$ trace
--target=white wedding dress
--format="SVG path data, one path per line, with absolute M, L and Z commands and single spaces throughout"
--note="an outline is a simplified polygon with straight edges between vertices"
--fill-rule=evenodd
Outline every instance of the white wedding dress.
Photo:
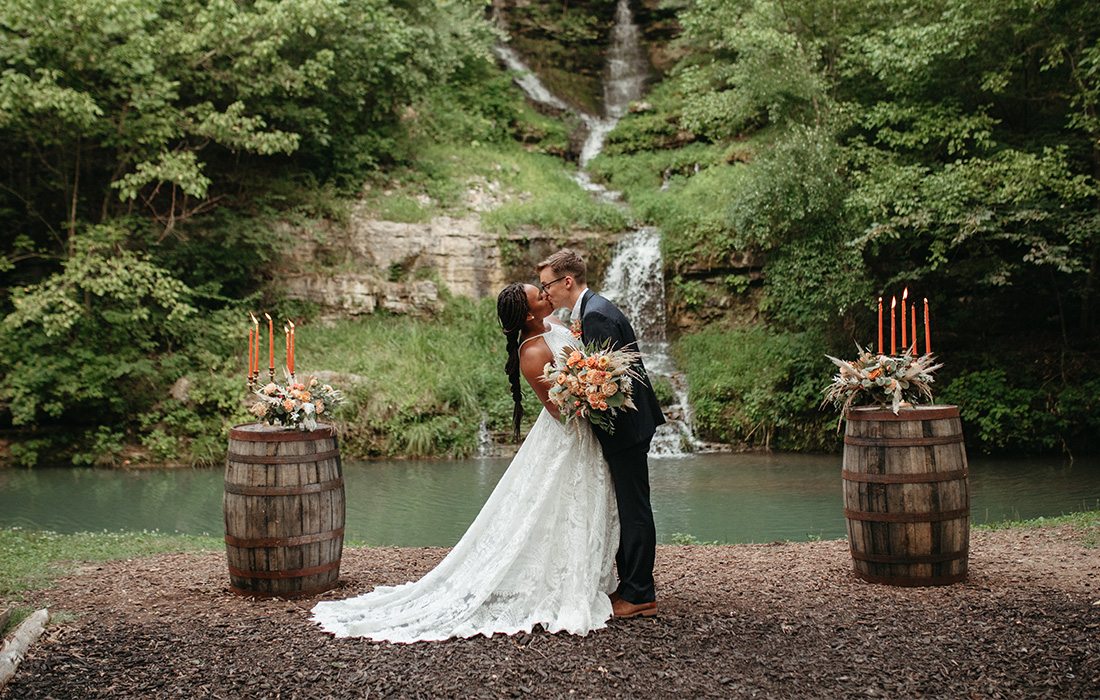
M 607 594 L 615 589 L 612 566 L 619 539 L 617 509 L 609 471 L 598 442 L 587 423 L 563 425 L 543 409 L 512 462 L 470 527 L 441 563 L 419 580 L 397 586 L 381 586 L 357 598 L 319 603 L 313 609 L 313 620 L 338 637 L 363 636 L 374 640 L 406 643 L 529 631 L 538 623 L 551 632 L 565 631 L 582 635 L 605 626 L 613 611 Z M 561 349 L 576 342 L 569 330 L 556 324 L 542 337 L 557 357 Z

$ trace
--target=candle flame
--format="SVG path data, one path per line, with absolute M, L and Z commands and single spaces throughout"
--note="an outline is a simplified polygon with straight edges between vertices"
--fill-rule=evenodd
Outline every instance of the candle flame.
M 896 307 L 897 303 L 897 301 L 896 296 L 892 298 L 891 303 L 891 307 L 892 309 Z
M 288 327 L 284 325 L 284 333 L 287 334 L 289 333 L 289 329 Z
M 291 330 L 294 330 L 295 326 L 295 324 L 289 319 L 288 318 L 288 323 Z
M 258 324 L 258 321 L 255 315 L 250 311 L 249 314 L 254 324 Z
M 903 292 L 903 293 L 902 297 L 903 301 L 907 299 L 908 295 L 908 291 L 907 287 L 906 287 Z
M 272 319 L 269 314 L 265 312 L 264 315 L 264 316 L 267 320 L 271 321 Z

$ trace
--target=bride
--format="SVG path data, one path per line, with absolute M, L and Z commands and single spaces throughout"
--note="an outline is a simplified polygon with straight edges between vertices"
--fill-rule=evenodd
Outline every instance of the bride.
M 613 611 L 608 594 L 616 589 L 611 567 L 619 540 L 617 511 L 607 463 L 591 428 L 585 424 L 563 425 L 548 398 L 548 388 L 540 378 L 545 364 L 557 360 L 561 349 L 577 342 L 570 331 L 550 314 L 552 307 L 534 285 L 511 284 L 498 295 L 497 314 L 507 339 L 507 372 L 514 402 L 513 431 L 517 440 L 522 414 L 520 376 L 521 372 L 545 406 L 515 457 L 471 526 L 442 562 L 420 580 L 393 587 L 381 586 L 356 598 L 318 603 L 312 610 L 314 620 L 337 637 L 367 637 L 377 641 L 410 642 L 530 631 L 538 623 L 550 632 L 565 631 L 580 635 L 605 626 Z

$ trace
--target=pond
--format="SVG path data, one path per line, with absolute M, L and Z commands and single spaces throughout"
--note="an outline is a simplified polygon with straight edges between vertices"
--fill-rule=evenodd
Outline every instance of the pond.
M 844 538 L 839 455 L 745 454 L 705 454 L 651 460 L 651 488 L 659 541 L 670 542 L 678 534 L 725 543 Z M 145 529 L 220 536 L 223 532 L 221 505 L 223 478 L 221 470 L 102 470 L 68 468 L 62 469 L 0 470 L 0 527 L 16 526 L 62 532 Z M 353 542 L 402 546 L 451 546 L 461 537 L 509 463 L 505 460 L 465 460 L 453 461 L 346 462 L 347 538 Z M 969 465 L 973 523 L 1056 515 L 1100 507 L 1100 456 L 1068 463 L 1056 458 L 972 459 Z

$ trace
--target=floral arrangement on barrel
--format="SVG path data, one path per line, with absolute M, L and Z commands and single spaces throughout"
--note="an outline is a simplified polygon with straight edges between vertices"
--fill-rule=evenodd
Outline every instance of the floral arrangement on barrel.
M 614 420 L 620 410 L 637 410 L 633 400 L 633 381 L 642 379 L 633 366 L 641 357 L 637 351 L 623 349 L 611 350 L 608 346 L 600 347 L 590 344 L 582 347 L 567 347 L 562 350 L 558 366 L 548 362 L 543 369 L 543 380 L 550 384 L 549 398 L 557 408 L 563 423 L 584 419 L 610 433 L 614 433 Z
M 874 352 L 871 346 L 862 349 L 857 343 L 857 359 L 851 362 L 826 355 L 840 369 L 826 388 L 822 407 L 830 403 L 842 413 L 857 405 L 876 404 L 897 414 L 904 403 L 915 405 L 924 402 L 933 403 L 932 385 L 935 371 L 942 367 L 942 363 L 936 363 L 930 347 L 930 329 L 928 299 L 924 299 L 925 354 L 917 355 L 917 315 L 915 305 L 909 305 L 910 324 L 906 324 L 908 288 L 903 291 L 901 306 L 901 330 L 903 354 L 897 355 L 896 296 L 891 301 L 891 353 L 884 354 L 883 305 L 881 296 L 878 305 L 878 353 Z
M 269 366 L 269 382 L 256 390 L 256 385 L 259 374 L 260 340 L 261 331 L 258 319 L 252 313 L 248 336 L 248 369 L 247 380 L 249 392 L 260 399 L 251 404 L 249 412 L 271 425 L 277 425 L 306 431 L 315 430 L 318 425 L 318 417 L 328 414 L 346 401 L 343 393 L 327 384 L 321 384 L 316 377 L 310 376 L 303 382 L 296 381 L 295 372 L 295 326 L 290 320 L 284 328 L 284 346 L 286 354 L 286 384 L 281 386 L 274 381 L 275 367 L 273 319 L 265 313 L 268 324 Z
M 261 399 L 253 404 L 248 411 L 269 424 L 297 428 L 305 431 L 317 429 L 317 419 L 345 402 L 344 396 L 340 391 L 327 384 L 322 384 L 314 377 L 309 377 L 304 383 L 296 382 L 290 377 L 285 387 L 272 382 L 253 393 Z

